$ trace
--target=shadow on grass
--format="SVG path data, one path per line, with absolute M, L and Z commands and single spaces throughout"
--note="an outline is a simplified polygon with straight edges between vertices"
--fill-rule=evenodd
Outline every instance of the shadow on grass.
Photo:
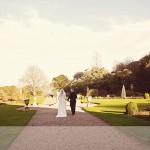
M 18 107 L 22 107 L 19 105 L 13 105 L 2 103 L 0 105 L 0 149 L 5 150 L 3 149 L 7 149 L 12 142 L 16 137 L 22 130 L 23 128 L 29 121 L 35 113 L 37 111 L 21 111 L 17 110 Z
M 118 114 L 120 113 L 113 111 L 101 111 L 97 112 L 93 110 L 95 108 L 85 108 L 86 111 L 97 117 L 110 124 L 114 126 L 150 126 L 150 121 L 148 121 L 138 118 L 129 116 L 122 113 Z
M 106 113 L 111 113 L 115 114 L 126 113 L 123 111 L 118 111 L 120 110 L 116 111 L 100 111 Z
M 18 105 L 2 104 L 0 106 L 0 126 L 25 126 L 29 121 L 35 113 L 36 112 L 35 110 L 29 111 L 21 111 L 16 109 L 23 106 L 22 104 L 22 106 Z

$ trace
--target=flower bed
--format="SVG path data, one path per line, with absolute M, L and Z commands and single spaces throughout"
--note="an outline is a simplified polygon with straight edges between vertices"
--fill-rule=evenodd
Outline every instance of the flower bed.
M 134 113 L 134 116 L 138 118 L 144 119 L 150 121 L 150 109 L 144 109 L 146 110 L 141 110 Z

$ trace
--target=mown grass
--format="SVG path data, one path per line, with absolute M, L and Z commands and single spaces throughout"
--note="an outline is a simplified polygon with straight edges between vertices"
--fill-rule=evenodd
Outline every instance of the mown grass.
M 148 121 L 134 117 L 129 116 L 125 114 L 125 107 L 127 103 L 132 102 L 136 102 L 138 106 L 139 110 L 145 109 L 146 108 L 150 108 L 150 100 L 140 99 L 93 99 L 92 102 L 98 104 L 97 106 L 93 107 L 85 107 L 84 109 L 93 115 L 103 120 L 109 124 L 115 126 L 120 130 L 127 133 L 128 134 L 138 138 L 142 141 L 149 144 L 150 140 L 150 121 Z M 86 102 L 87 104 L 87 100 L 83 100 Z
M 150 121 L 148 121 L 134 117 L 133 117 L 126 115 L 125 114 L 125 107 L 127 103 L 132 102 L 136 102 L 138 106 L 139 110 L 146 108 L 150 108 L 150 100 L 140 99 L 93 99 L 92 102 L 98 104 L 98 106 L 92 107 L 88 107 L 84 108 L 85 110 L 101 119 L 110 124 L 116 126 L 150 126 Z
M 7 149 L 12 142 L 21 131 L 23 127 L 27 124 L 35 113 L 37 111 L 33 110 L 27 111 L 17 110 L 18 107 L 25 106 L 24 102 L 23 100 L 18 102 L 13 101 L 9 101 L 6 103 L 2 103 L 4 102 L 0 101 L 0 149 Z M 45 98 L 43 97 L 37 97 L 37 101 L 35 101 L 39 104 L 42 104 L 44 102 Z M 30 97 L 30 103 L 29 105 L 33 104 L 34 100 L 33 101 L 33 97 Z
M 0 149 L 7 149 L 8 147 L 15 138 L 20 132 L 22 129 L 29 121 L 35 113 L 36 112 L 35 110 L 29 111 L 27 111 L 17 110 L 18 107 L 23 106 L 23 104 L 11 102 L 10 102 L 6 104 L 1 103 L 0 106 Z
M 17 110 L 18 106 L 19 107 L 23 105 L 13 105 L 3 104 L 1 105 L 0 106 L 0 126 L 25 126 L 31 118 L 35 113 L 37 111 L 31 110 L 32 111 L 27 111 Z

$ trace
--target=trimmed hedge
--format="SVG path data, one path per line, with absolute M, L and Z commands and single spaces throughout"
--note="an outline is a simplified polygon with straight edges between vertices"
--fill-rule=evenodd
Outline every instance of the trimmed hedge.
M 126 114 L 133 115 L 134 115 L 134 113 L 138 111 L 137 103 L 133 102 L 129 102 L 126 106 Z
M 144 95 L 144 99 L 149 99 L 150 98 L 148 93 L 145 93 Z

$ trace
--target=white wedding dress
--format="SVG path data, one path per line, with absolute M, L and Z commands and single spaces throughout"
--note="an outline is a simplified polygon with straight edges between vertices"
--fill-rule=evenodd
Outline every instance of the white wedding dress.
M 58 97 L 59 104 L 58 107 L 58 113 L 56 117 L 67 117 L 66 106 L 66 92 L 65 94 L 64 90 L 61 89 Z

